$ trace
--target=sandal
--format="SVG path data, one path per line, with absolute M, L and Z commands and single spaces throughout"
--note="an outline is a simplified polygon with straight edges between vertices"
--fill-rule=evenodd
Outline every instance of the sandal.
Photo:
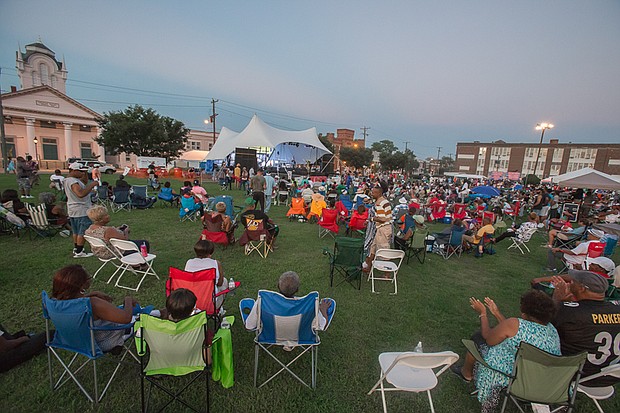
M 453 373 L 466 383 L 470 383 L 471 381 L 471 379 L 469 379 L 465 378 L 462 372 L 462 366 L 458 366 L 453 364 L 450 368 L 451 372 Z

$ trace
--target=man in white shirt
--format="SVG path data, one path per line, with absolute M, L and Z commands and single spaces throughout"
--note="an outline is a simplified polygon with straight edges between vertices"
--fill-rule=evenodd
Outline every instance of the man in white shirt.
M 265 198 L 265 208 L 264 212 L 267 213 L 269 212 L 272 202 L 272 197 L 274 194 L 274 189 L 276 185 L 275 179 L 272 177 L 270 173 L 264 175 L 265 181 L 265 192 L 264 190 Z
M 59 191 L 61 191 L 63 186 L 64 176 L 61 175 L 61 171 L 57 168 L 52 175 L 50 177 L 50 183 L 49 188 L 51 189 L 55 189 Z
M 586 258 L 589 246 L 592 241 L 599 241 L 604 234 L 602 230 L 590 229 L 587 233 L 587 241 L 581 243 L 572 249 L 550 248 L 548 252 L 547 263 L 547 270 L 554 271 L 556 270 L 556 259 L 562 259 L 570 268 L 577 269 L 583 269 L 583 264 Z

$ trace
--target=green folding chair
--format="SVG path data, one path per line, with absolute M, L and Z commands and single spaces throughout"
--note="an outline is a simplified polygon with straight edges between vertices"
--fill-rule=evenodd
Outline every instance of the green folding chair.
M 578 384 L 583 366 L 587 356 L 586 352 L 571 356 L 557 356 L 546 352 L 526 342 L 521 342 L 515 357 L 515 363 L 511 374 L 507 374 L 490 366 L 484 360 L 473 341 L 469 340 L 462 340 L 463 344 L 479 363 L 485 367 L 509 377 L 509 383 L 505 391 L 505 396 L 502 407 L 501 412 L 505 411 L 508 399 L 512 400 L 521 413 L 525 412 L 519 403 L 534 403 L 558 406 L 553 412 L 559 411 L 568 406 L 567 413 L 571 412 L 574 407 Z
M 426 251 L 426 238 L 429 233 L 428 229 L 424 229 L 416 229 L 413 235 L 410 239 L 411 240 L 406 251 L 407 263 L 408 264 L 411 257 L 415 256 L 422 265 L 425 261 Z
M 177 401 L 193 411 L 209 411 L 209 385 L 208 366 L 206 362 L 207 340 L 207 315 L 204 311 L 176 323 L 143 314 L 134 326 L 136 333 L 135 341 L 141 364 L 141 395 L 142 411 L 147 412 L 151 391 L 154 386 L 170 397 L 159 411 L 162 411 L 173 402 Z M 204 379 L 205 400 L 202 408 L 194 407 L 179 396 L 200 378 Z M 167 387 L 162 383 L 168 376 L 179 377 L 194 374 L 192 378 L 188 378 L 182 386 L 174 390 Z M 148 394 L 145 398 L 145 380 L 150 383 Z
M 325 248 L 323 250 L 323 254 L 329 256 L 330 272 L 330 287 L 333 286 L 335 274 L 340 275 L 343 279 L 338 285 L 346 281 L 354 287 L 356 287 L 354 283 L 357 283 L 357 289 L 361 289 L 361 273 L 362 263 L 364 259 L 364 239 L 344 237 L 336 237 L 334 247 L 333 253 Z

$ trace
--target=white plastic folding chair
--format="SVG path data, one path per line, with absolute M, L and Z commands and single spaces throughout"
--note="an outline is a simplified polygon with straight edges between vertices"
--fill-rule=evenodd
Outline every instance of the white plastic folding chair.
M 523 247 L 529 252 L 531 251 L 527 245 L 533 235 L 537 232 L 537 227 L 532 227 L 520 235 L 509 238 L 512 240 L 512 244 L 507 249 L 516 248 L 523 254 L 525 254 Z
M 158 279 L 160 279 L 152 267 L 156 255 L 148 253 L 146 257 L 142 256 L 139 249 L 136 244 L 130 241 L 122 240 L 112 238 L 110 242 L 120 256 L 120 262 L 121 264 L 118 270 L 122 270 L 114 286 L 127 289 L 137 292 L 147 275 L 152 274 Z M 127 270 L 135 274 L 142 274 L 142 277 L 136 287 L 134 288 L 120 284 L 121 279 Z M 147 266 L 145 270 L 139 269 L 135 267 Z
M 387 413 L 387 408 L 385 392 L 389 391 L 426 392 L 428 396 L 430 405 L 431 412 L 435 412 L 430 390 L 436 387 L 438 380 L 437 378 L 459 359 L 458 355 L 451 351 L 446 351 L 435 353 L 399 352 L 388 352 L 379 354 L 379 361 L 381 369 L 380 378 L 367 394 L 370 395 L 377 390 L 381 392 L 384 413 Z M 394 387 L 384 387 L 384 381 L 392 385 Z M 436 373 L 433 369 L 439 369 Z
M 376 252 L 375 258 L 372 263 L 370 272 L 368 278 L 371 282 L 371 291 L 375 294 L 375 280 L 380 281 L 387 281 L 394 284 L 394 291 L 393 295 L 397 295 L 397 274 L 405 255 L 405 251 L 397 249 L 381 249 Z M 375 273 L 380 272 L 389 276 L 383 277 Z
M 108 285 L 117 273 L 119 269 L 120 265 L 120 257 L 117 252 L 112 249 L 106 244 L 104 240 L 90 236 L 84 234 L 84 239 L 90 244 L 91 248 L 103 248 L 107 250 L 113 256 L 110 258 L 102 258 L 94 254 L 102 263 L 101 265 L 93 275 L 93 279 L 95 279 L 98 273 L 110 262 L 116 269 L 107 281 Z
M 600 372 L 580 379 L 577 390 L 590 398 L 594 403 L 600 413 L 605 413 L 597 400 L 604 400 L 610 398 L 614 395 L 614 386 L 612 385 L 601 387 L 588 387 L 582 383 L 584 383 L 599 378 L 607 376 L 608 377 L 614 377 L 620 379 L 620 364 L 614 364 L 603 368 Z

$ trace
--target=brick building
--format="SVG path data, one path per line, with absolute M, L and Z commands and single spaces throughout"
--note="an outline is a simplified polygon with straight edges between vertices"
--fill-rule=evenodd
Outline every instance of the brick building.
M 355 139 L 355 131 L 350 129 L 340 128 L 342 129 L 337 129 L 336 134 L 330 132 L 326 134 L 326 137 L 330 143 L 332 143 L 334 150 L 333 152 L 335 157 L 334 160 L 334 170 L 340 170 L 340 161 L 339 156 L 341 147 L 365 148 L 365 139 Z
M 611 175 L 620 175 L 620 144 L 560 143 L 558 139 L 551 139 L 549 143 L 545 143 L 541 145 L 529 143 L 507 143 L 501 140 L 489 143 L 482 143 L 478 141 L 457 143 L 457 151 L 455 167 L 455 171 L 487 176 L 494 172 L 518 172 L 522 176 L 532 173 L 544 178 L 589 167 Z M 534 173 L 537 157 L 538 164 Z

